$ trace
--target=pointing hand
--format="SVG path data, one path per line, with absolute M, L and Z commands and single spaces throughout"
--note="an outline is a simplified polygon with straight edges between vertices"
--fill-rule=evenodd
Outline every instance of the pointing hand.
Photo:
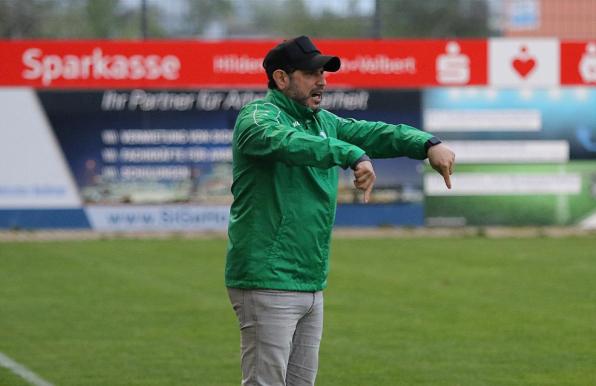
M 427 154 L 431 167 L 441 174 L 443 177 L 447 188 L 451 189 L 452 186 L 451 183 L 450 175 L 452 175 L 455 161 L 455 155 L 453 151 L 443 144 L 437 144 L 437 145 L 430 147 Z
M 371 161 L 362 161 L 357 164 L 354 170 L 354 186 L 358 189 L 364 191 L 364 203 L 369 203 L 370 196 L 376 177 Z

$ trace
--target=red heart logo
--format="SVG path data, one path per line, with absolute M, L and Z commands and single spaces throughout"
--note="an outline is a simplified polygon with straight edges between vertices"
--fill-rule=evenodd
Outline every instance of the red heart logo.
M 515 70 L 519 73 L 522 78 L 525 78 L 534 68 L 536 64 L 536 62 L 533 58 L 529 58 L 524 60 L 520 59 L 515 59 L 512 63 L 513 66 Z

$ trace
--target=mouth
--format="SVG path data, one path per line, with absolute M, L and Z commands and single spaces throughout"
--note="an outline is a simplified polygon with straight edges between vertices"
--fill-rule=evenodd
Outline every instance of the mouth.
M 315 91 L 310 94 L 311 98 L 316 105 L 320 104 L 322 100 L 323 92 L 321 91 Z

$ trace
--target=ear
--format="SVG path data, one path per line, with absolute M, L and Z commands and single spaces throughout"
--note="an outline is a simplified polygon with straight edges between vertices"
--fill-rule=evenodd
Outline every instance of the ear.
M 277 85 L 278 89 L 280 90 L 284 90 L 288 87 L 289 83 L 289 75 L 284 71 L 280 69 L 276 69 L 272 74 L 273 79 Z

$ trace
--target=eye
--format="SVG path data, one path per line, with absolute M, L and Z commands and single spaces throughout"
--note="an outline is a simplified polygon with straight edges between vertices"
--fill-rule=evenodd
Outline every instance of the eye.
M 307 75 L 312 76 L 318 76 L 323 74 L 324 70 L 322 69 L 317 69 L 315 70 L 310 70 L 306 72 Z

